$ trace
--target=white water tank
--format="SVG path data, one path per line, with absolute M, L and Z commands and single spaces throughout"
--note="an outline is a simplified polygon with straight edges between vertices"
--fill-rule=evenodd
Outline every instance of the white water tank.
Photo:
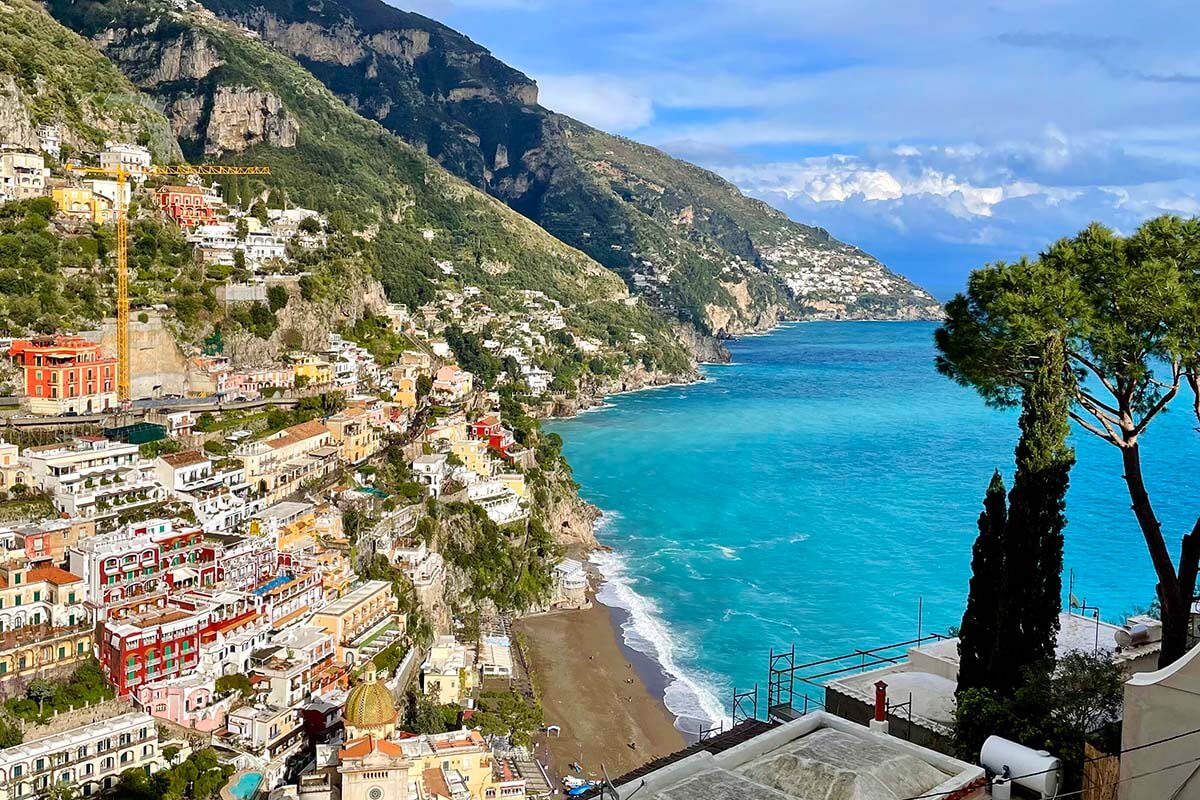
M 993 735 L 986 740 L 981 750 L 980 763 L 993 774 L 1004 775 L 1006 766 L 1014 784 L 1037 793 L 1043 798 L 1051 798 L 1058 794 L 1062 781 L 1062 765 L 1060 760 L 1043 751 L 1038 751 L 1012 741 Z

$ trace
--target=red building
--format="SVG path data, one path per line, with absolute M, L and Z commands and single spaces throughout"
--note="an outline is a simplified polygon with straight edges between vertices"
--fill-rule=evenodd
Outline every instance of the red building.
M 12 342 L 9 353 L 15 364 L 23 370 L 27 406 L 32 413 L 55 415 L 69 412 L 86 414 L 116 407 L 117 359 L 103 357 L 100 344 L 77 336 L 56 335 Z
M 119 621 L 108 620 L 99 624 L 98 647 L 101 666 L 120 698 L 128 696 L 143 684 L 164 680 L 192 672 L 198 664 L 201 636 L 209 624 L 209 609 L 187 610 L 174 606 Z
M 155 196 L 159 208 L 181 227 L 193 227 L 217 222 L 217 215 L 211 198 L 198 187 L 188 186 L 165 186 L 158 189 Z
M 101 667 L 120 698 L 132 694 L 143 684 L 162 681 L 192 673 L 198 665 L 201 647 L 254 623 L 261 614 L 262 601 L 252 595 L 231 595 L 199 591 L 183 592 L 172 598 L 166 607 L 119 620 L 107 620 L 99 623 L 97 640 Z
M 495 416 L 486 416 L 471 424 L 470 432 L 473 437 L 487 440 L 489 448 L 505 459 L 510 459 L 510 450 L 514 447 L 515 443 L 512 432 L 504 428 L 499 418 Z
M 89 601 L 96 619 L 115 619 L 162 610 L 170 593 L 213 584 L 217 581 L 217 568 L 211 549 L 206 547 L 201 529 L 166 520 L 157 519 L 129 525 L 119 531 L 82 540 L 68 550 L 68 564 L 89 583 Z

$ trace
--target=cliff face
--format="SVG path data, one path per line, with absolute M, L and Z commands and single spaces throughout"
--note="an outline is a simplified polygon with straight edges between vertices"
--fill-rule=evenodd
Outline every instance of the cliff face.
M 260 143 L 288 149 L 296 145 L 300 125 L 277 94 L 248 84 L 221 55 L 211 36 L 202 29 L 175 24 L 169 17 L 150 15 L 139 24 L 102 29 L 93 36 L 93 44 L 120 66 L 139 87 L 154 96 L 162 105 L 174 135 L 190 157 L 210 157 L 242 152 Z
M 539 106 L 535 83 L 497 60 L 485 49 L 443 25 L 376 0 L 325 0 L 319 4 L 296 0 L 202 0 L 213 12 L 249 29 L 297 59 L 350 106 L 430 154 L 451 171 L 496 196 L 549 231 L 621 275 L 633 291 L 664 311 L 717 336 L 764 330 L 787 318 L 933 317 L 941 312 L 934 299 L 863 252 L 832 239 L 826 232 L 793 222 L 764 204 L 748 199 L 720 177 L 650 148 L 606 134 Z
M 178 159 L 181 153 L 162 114 L 119 70 L 89 47 L 79 36 L 58 24 L 30 0 L 6 0 L 0 4 L 0 141 L 38 150 L 36 127 L 42 123 L 58 126 L 65 146 L 76 151 L 96 151 L 109 139 L 128 142 L 139 141 L 146 143 L 161 161 Z

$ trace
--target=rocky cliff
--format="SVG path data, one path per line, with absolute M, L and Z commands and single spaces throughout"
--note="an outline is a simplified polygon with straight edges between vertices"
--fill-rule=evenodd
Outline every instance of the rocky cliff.
M 764 204 L 750 200 L 718 176 L 634 142 L 608 135 L 539 106 L 536 84 L 464 36 L 436 22 L 374 0 L 281 0 L 202 0 L 208 8 L 263 37 L 298 60 L 354 109 L 429 153 L 451 171 L 500 198 L 554 234 L 620 274 L 632 289 L 666 312 L 717 336 L 764 330 L 787 318 L 928 318 L 941 313 L 934 299 L 863 252 L 833 239 L 824 231 L 795 223 Z
M 128 142 L 141 141 L 149 146 L 161 161 L 177 160 L 181 153 L 164 117 L 117 68 L 85 44 L 79 36 L 55 23 L 40 7 L 27 0 L 4 0 L 0 5 L 0 142 L 38 150 L 37 125 L 57 125 L 67 152 L 96 151 L 109 139 Z

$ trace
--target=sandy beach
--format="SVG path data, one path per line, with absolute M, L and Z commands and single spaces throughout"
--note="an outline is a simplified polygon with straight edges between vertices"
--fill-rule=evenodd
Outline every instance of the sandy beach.
M 613 778 L 652 760 L 686 747 L 683 734 L 674 727 L 674 718 L 661 701 L 661 687 L 654 693 L 618 641 L 610 608 L 594 601 L 591 609 L 521 619 L 514 625 L 527 647 L 548 724 L 561 725 L 562 736 L 548 740 L 552 766 L 559 775 L 568 772 L 571 762 L 580 762 L 585 777 L 599 777 L 602 763 Z

